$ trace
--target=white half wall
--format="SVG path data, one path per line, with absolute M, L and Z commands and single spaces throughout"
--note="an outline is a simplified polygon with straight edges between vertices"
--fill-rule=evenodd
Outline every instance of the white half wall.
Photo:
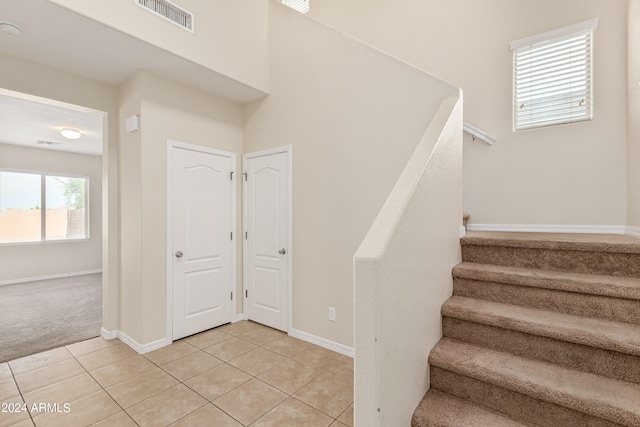
M 430 386 L 428 355 L 442 335 L 441 304 L 452 295 L 453 285 L 451 270 L 461 259 L 459 237 L 462 213 L 462 98 L 453 98 L 445 100 L 414 153 L 354 257 L 355 305 L 356 309 L 355 426 L 410 426 L 412 413 Z

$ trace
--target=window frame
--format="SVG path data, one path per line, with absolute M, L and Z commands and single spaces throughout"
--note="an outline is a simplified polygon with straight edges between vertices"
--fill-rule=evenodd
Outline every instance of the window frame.
M 281 0 L 282 3 L 287 6 L 301 13 L 305 14 L 309 12 L 310 8 L 310 0 Z
M 86 242 L 90 240 L 90 183 L 91 181 L 89 176 L 77 174 L 61 173 L 14 169 L 8 168 L 0 168 L 0 173 L 5 172 L 32 175 L 40 177 L 40 199 L 41 203 L 40 210 L 40 221 L 41 225 L 40 234 L 40 240 L 30 240 L 10 242 L 0 242 L 0 246 L 21 245 L 82 242 Z M 80 237 L 56 239 L 47 239 L 46 236 L 47 209 L 46 204 L 46 181 L 48 177 L 73 178 L 83 179 L 85 184 L 84 195 L 84 218 L 85 230 L 84 237 Z
M 598 27 L 599 17 L 588 20 L 551 31 L 510 42 L 513 60 L 512 71 L 513 75 L 512 92 L 512 127 L 514 132 L 592 120 L 594 115 L 593 83 L 594 79 L 593 64 L 593 50 L 594 30 Z M 578 42 L 580 49 L 575 57 L 570 56 L 572 49 L 565 46 L 560 48 L 562 56 L 555 58 L 545 66 L 546 70 L 538 73 L 536 82 L 532 82 L 536 66 L 526 61 L 524 66 L 519 65 L 518 60 L 530 53 L 542 51 L 548 53 L 553 50 L 552 46 L 561 43 L 572 43 L 584 37 L 584 43 Z M 561 85 L 555 92 L 555 96 L 561 99 L 553 101 L 549 95 L 543 105 L 533 107 L 534 98 L 540 101 L 543 96 L 540 91 L 552 92 L 547 86 L 551 81 Z M 518 113 L 523 109 L 522 92 L 529 96 L 529 120 L 519 120 L 523 115 Z M 565 110 L 554 114 L 545 109 L 545 105 Z M 579 104 L 577 109 L 573 102 L 582 93 L 584 104 Z M 580 78 L 584 73 L 584 81 L 578 80 L 577 88 L 573 89 L 570 85 Z M 521 76 L 529 72 L 529 83 Z M 538 68 L 543 60 L 538 56 Z M 565 76 L 557 76 L 561 70 Z M 572 73 L 571 78 L 566 75 Z

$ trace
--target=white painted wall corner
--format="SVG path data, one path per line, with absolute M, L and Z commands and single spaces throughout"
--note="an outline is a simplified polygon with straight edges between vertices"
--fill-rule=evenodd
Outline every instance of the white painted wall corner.
M 640 238 L 640 227 L 628 226 L 627 226 L 624 233 L 630 236 Z
M 108 331 L 101 327 L 101 335 L 104 339 L 109 340 L 117 338 L 130 347 L 139 354 L 145 354 L 160 348 L 170 345 L 173 342 L 167 338 L 160 339 L 147 344 L 141 344 L 123 332 L 118 330 Z

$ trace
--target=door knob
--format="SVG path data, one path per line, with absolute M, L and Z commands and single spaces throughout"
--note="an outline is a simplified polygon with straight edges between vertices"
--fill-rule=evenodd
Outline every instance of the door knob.
M 286 250 L 287 249 L 283 248 L 279 250 L 279 254 L 284 255 L 286 254 Z
M 177 251 L 175 254 L 176 257 L 179 258 L 183 257 L 183 255 L 184 255 L 182 251 Z

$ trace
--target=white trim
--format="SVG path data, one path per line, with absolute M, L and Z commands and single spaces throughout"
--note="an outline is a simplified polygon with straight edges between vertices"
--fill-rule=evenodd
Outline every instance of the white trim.
M 496 141 L 496 139 L 485 132 L 474 126 L 464 121 L 463 126 L 463 131 L 471 135 L 474 139 L 477 138 L 485 142 L 490 145 L 493 145 Z
M 289 335 L 307 342 L 309 342 L 327 349 L 331 350 L 349 357 L 354 358 L 355 352 L 353 347 L 346 346 L 308 333 L 291 328 L 289 332 Z
M 236 313 L 235 317 L 232 321 L 231 323 L 236 323 L 241 321 L 248 320 L 243 313 Z
M 528 37 L 523 38 L 510 42 L 511 51 L 528 46 L 551 39 L 558 38 L 567 35 L 574 34 L 579 32 L 598 28 L 599 18 L 595 18 L 567 26 L 554 30 Z
M 640 238 L 640 227 L 631 226 L 627 226 L 625 229 L 625 234 L 633 237 L 637 237 Z
M 172 342 L 169 338 L 165 338 L 158 340 L 152 342 L 147 344 L 141 344 L 123 332 L 118 330 L 108 331 L 103 328 L 101 330 L 101 335 L 104 339 L 111 340 L 117 338 L 130 347 L 139 354 L 145 354 L 163 347 L 170 345 Z
M 170 344 L 173 340 L 173 253 L 172 249 L 173 245 L 173 190 L 173 159 L 172 150 L 176 148 L 216 155 L 228 158 L 231 165 L 230 170 L 233 174 L 233 179 L 231 182 L 231 227 L 236 237 L 232 241 L 231 258 L 231 275 L 229 291 L 235 294 L 237 289 L 237 258 L 236 254 L 238 237 L 236 219 L 237 212 L 236 208 L 237 186 L 233 180 L 237 179 L 236 166 L 236 154 L 232 152 L 224 151 L 203 146 L 185 143 L 169 139 L 167 141 L 167 180 L 166 184 L 167 192 L 167 205 L 166 209 L 167 221 L 167 245 L 166 249 L 167 261 L 166 281 L 167 285 L 166 298 L 166 334 Z M 231 313 L 229 321 L 234 322 L 237 317 L 237 303 L 235 299 L 231 301 Z
M 137 6 L 154 15 L 176 26 L 193 34 L 195 34 L 195 15 L 191 12 L 180 6 L 174 3 L 169 0 L 161 0 L 171 5 L 180 11 L 185 13 L 189 15 L 191 19 L 191 28 L 182 25 L 179 23 L 165 16 L 149 7 L 140 4 L 139 0 L 134 0 L 134 2 Z
M 574 233 L 597 234 L 625 234 L 625 226 L 608 226 L 604 225 L 600 226 L 590 225 L 555 225 L 533 224 L 468 224 L 467 231 L 487 231 L 510 232 L 529 232 L 552 233 Z
M 310 4 L 309 5 L 309 0 L 281 0 L 281 3 L 301 13 L 305 14 L 309 12 Z
M 0 281 L 0 286 L 21 283 L 35 281 L 54 279 L 61 278 L 91 274 L 102 273 L 102 269 L 98 269 L 94 270 L 78 271 L 76 272 L 64 273 L 42 276 L 31 277 L 27 278 L 13 279 L 2 281 Z
M 289 300 L 287 326 L 286 331 L 290 333 L 292 331 L 293 319 L 293 255 L 293 187 L 293 177 L 292 144 L 284 146 L 247 153 L 242 156 L 243 161 L 242 166 L 244 174 L 247 170 L 247 159 L 283 153 L 287 153 L 289 178 L 288 181 L 288 227 L 288 254 L 289 258 L 288 265 L 288 278 L 287 289 Z M 247 200 L 246 181 L 243 181 L 243 227 L 242 236 L 247 231 L 245 227 L 248 221 L 246 212 Z M 245 241 L 243 247 L 243 283 L 242 292 L 244 296 L 247 289 L 247 285 L 246 281 L 247 275 L 246 266 L 247 254 L 247 246 Z M 247 314 L 246 298 L 243 297 L 243 319 L 249 320 Z
M 107 340 L 111 340 L 117 338 L 118 336 L 118 332 L 117 330 L 111 331 L 109 331 L 103 328 L 101 328 L 101 337 Z

